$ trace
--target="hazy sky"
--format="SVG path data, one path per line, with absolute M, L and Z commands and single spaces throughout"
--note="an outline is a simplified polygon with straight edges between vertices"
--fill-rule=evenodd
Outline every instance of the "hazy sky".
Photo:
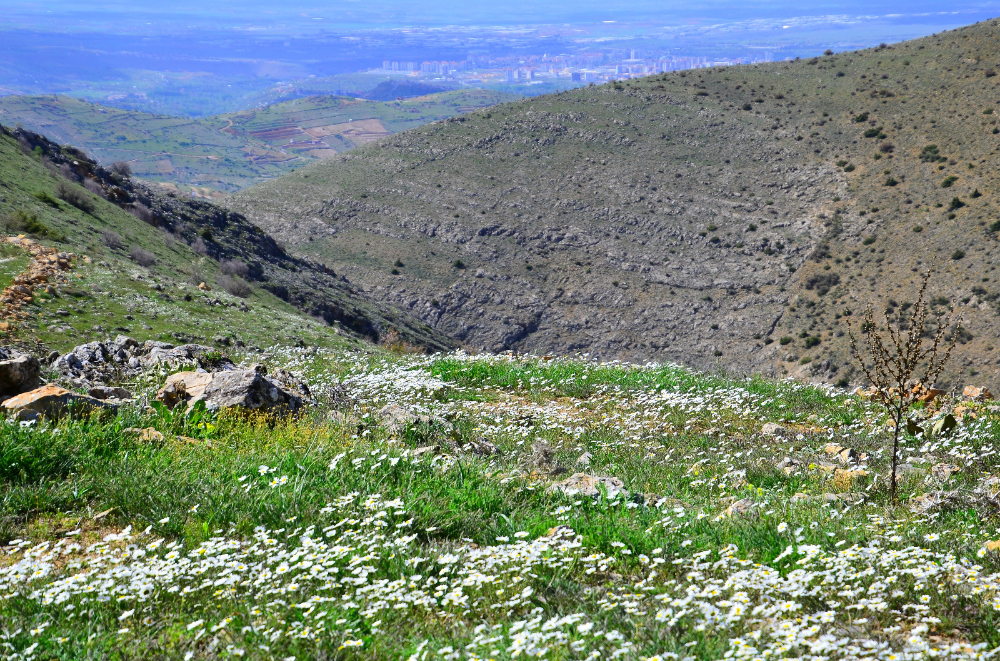
M 0 17 L 0 26 L 36 28 L 44 26 L 45 18 L 57 17 L 73 24 L 64 27 L 136 30 L 146 23 L 192 21 L 198 25 L 223 23 L 294 27 L 301 30 L 418 25 L 509 25 L 547 23 L 588 23 L 604 21 L 650 21 L 656 23 L 693 20 L 726 21 L 840 14 L 852 16 L 874 16 L 899 15 L 900 20 L 936 22 L 949 13 L 974 16 L 973 20 L 1000 14 L 1000 2 L 961 0 L 946 3 L 936 0 L 885 1 L 850 1 L 814 0 L 807 3 L 784 0 L 751 1 L 707 0 L 696 2 L 637 0 L 556 0 L 552 1 L 510 0 L 503 2 L 464 2 L 433 0 L 337 0 L 333 1 L 301 0 L 277 3 L 272 0 L 169 0 L 99 0 L 92 2 L 57 0 L 19 2 L 4 2 L 4 17 Z

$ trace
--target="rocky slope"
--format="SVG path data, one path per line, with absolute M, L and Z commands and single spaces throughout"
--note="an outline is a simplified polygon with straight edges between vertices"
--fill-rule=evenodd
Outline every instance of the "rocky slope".
M 996 385 L 999 286 L 996 281 L 995 175 L 1000 147 L 996 67 L 1000 67 L 1000 27 L 994 21 L 894 46 L 782 63 L 681 72 L 592 87 L 500 106 L 406 132 L 352 153 L 239 193 L 228 204 L 300 253 L 316 258 L 364 286 L 369 294 L 408 310 L 436 328 L 476 348 L 589 353 L 607 358 L 674 360 L 704 368 L 718 366 L 837 382 L 858 381 L 848 353 L 846 326 L 869 303 L 898 312 L 914 299 L 920 271 L 933 268 L 932 294 L 956 302 L 966 325 L 948 380 L 974 377 Z
M 28 234 L 34 250 L 77 252 L 71 286 L 47 291 L 42 281 L 14 282 L 1 301 L 8 307 L 18 302 L 16 315 L 5 308 L 5 317 L 25 322 L 26 337 L 56 348 L 70 347 L 82 338 L 99 339 L 111 331 L 132 332 L 140 339 L 158 339 L 162 331 L 174 339 L 210 341 L 219 336 L 263 344 L 304 342 L 296 333 L 305 328 L 316 339 L 327 329 L 376 341 L 388 337 L 430 349 L 444 349 L 452 345 L 452 340 L 389 305 L 371 303 L 342 276 L 320 263 L 287 254 L 276 240 L 238 214 L 207 203 L 159 194 L 123 173 L 105 169 L 74 148 L 61 146 L 27 130 L 0 128 L 0 224 L 6 234 Z M 34 291 L 14 292 L 15 287 L 35 287 Z

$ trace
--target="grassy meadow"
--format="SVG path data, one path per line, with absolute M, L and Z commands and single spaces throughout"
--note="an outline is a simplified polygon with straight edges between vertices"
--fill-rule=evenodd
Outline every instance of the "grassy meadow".
M 308 378 L 318 400 L 302 417 L 288 419 L 158 411 L 145 404 L 164 375 L 150 374 L 132 385 L 140 402 L 104 418 L 0 426 L 0 541 L 0 655 L 28 659 L 515 659 L 647 659 L 784 658 L 837 659 L 986 658 L 1000 646 L 1000 557 L 991 542 L 1000 538 L 996 501 L 996 414 L 988 404 L 946 399 L 916 412 L 929 423 L 951 413 L 961 420 L 948 434 L 906 436 L 899 502 L 888 501 L 886 440 L 890 431 L 869 401 L 845 391 L 733 375 L 697 373 L 677 366 L 461 353 L 418 357 L 371 350 L 275 349 L 265 359 Z M 624 488 L 591 496 L 549 488 L 578 472 L 621 479 Z M 396 405 L 420 417 L 391 426 L 378 411 Z M 482 438 L 498 449 L 486 456 L 463 450 Z M 777 436 L 761 432 L 768 422 L 782 425 Z M 844 461 L 830 444 L 855 451 Z

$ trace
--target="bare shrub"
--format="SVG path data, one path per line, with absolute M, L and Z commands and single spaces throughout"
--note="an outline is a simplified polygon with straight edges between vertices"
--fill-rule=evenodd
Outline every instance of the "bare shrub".
M 252 292 L 252 288 L 246 281 L 239 277 L 224 274 L 220 274 L 216 279 L 217 284 L 231 295 L 243 298 L 248 297 Z
M 130 252 L 131 259 L 141 266 L 148 267 L 154 265 L 156 262 L 156 258 L 153 253 L 137 246 L 133 246 Z
M 92 213 L 95 207 L 92 199 L 83 189 L 65 182 L 61 182 L 57 188 L 57 195 L 64 201 L 86 213 Z
M 249 274 L 249 266 L 245 263 L 239 260 L 223 260 L 220 264 L 220 270 L 223 274 L 240 277 L 246 279 Z
M 196 286 L 201 283 L 205 282 L 205 278 L 201 270 L 199 265 L 191 265 L 186 271 L 188 278 L 188 283 Z
M 172 249 L 176 243 L 176 239 L 172 233 L 168 231 L 164 231 L 164 237 L 163 235 L 164 244 L 168 249 Z
M 872 399 L 883 406 L 894 425 L 891 461 L 890 499 L 895 501 L 896 495 L 899 436 L 909 409 L 933 384 L 944 368 L 954 347 L 961 328 L 961 318 L 956 322 L 949 338 L 948 331 L 952 325 L 951 312 L 929 319 L 930 312 L 925 296 L 930 276 L 929 270 L 924 276 L 917 300 L 908 318 L 901 309 L 894 324 L 889 311 L 885 311 L 885 329 L 876 328 L 873 307 L 869 304 L 863 315 L 858 332 L 865 337 L 871 363 L 859 352 L 853 324 L 848 326 L 852 353 L 873 387 Z M 914 382 L 914 377 L 922 370 L 922 375 Z M 928 327 L 929 321 L 934 325 L 934 330 Z
M 113 249 L 119 249 L 122 245 L 122 239 L 120 235 L 111 230 L 106 229 L 102 231 L 102 239 L 105 245 Z
M 129 213 L 147 224 L 156 225 L 156 218 L 154 212 L 147 206 L 141 202 L 137 201 L 130 206 Z
M 75 170 L 67 163 L 62 163 L 64 164 L 59 165 L 57 169 L 59 175 L 68 180 L 73 181 L 79 181 L 78 176 Z
M 191 247 L 192 251 L 199 255 L 207 255 L 208 251 L 207 246 L 203 240 L 199 236 L 192 242 Z
M 107 194 L 103 187 L 95 180 L 88 178 L 86 178 L 83 183 L 86 190 L 102 198 L 107 199 Z
M 131 177 L 133 173 L 131 167 L 127 162 L 122 161 L 118 161 L 110 164 L 110 169 L 113 173 L 126 178 Z
M 883 141 L 878 148 L 880 152 L 888 154 L 893 152 L 895 148 L 893 144 L 887 141 Z

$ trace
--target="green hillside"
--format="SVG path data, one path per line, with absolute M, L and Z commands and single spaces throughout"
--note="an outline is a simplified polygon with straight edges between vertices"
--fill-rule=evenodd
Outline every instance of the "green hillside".
M 161 195 L 119 174 L 103 169 L 74 148 L 62 147 L 28 131 L 0 128 L 0 230 L 9 235 L 20 234 L 75 255 L 68 285 L 50 293 L 36 292 L 23 320 L 10 329 L 5 340 L 25 343 L 43 356 L 50 350 L 65 350 L 82 342 L 125 334 L 135 338 L 211 344 L 222 337 L 224 343 L 244 342 L 247 346 L 356 344 L 362 336 L 374 341 L 388 335 L 421 347 L 444 348 L 451 341 L 389 306 L 371 304 L 340 277 L 314 263 L 290 256 L 271 238 L 239 216 L 205 203 Z M 0 277 L 5 285 L 27 266 L 27 256 L 14 251 L 0 265 Z
M 469 344 L 494 351 L 510 348 L 548 353 L 585 352 L 605 358 L 671 360 L 706 368 L 755 371 L 844 384 L 861 382 L 848 354 L 847 326 L 867 304 L 895 313 L 913 301 L 920 272 L 933 269 L 932 295 L 957 301 L 965 326 L 952 371 L 944 377 L 951 386 L 983 381 L 998 387 L 995 366 L 1000 360 L 1000 298 L 996 172 L 1000 169 L 999 105 L 1000 27 L 992 21 L 914 41 L 798 61 L 671 73 L 518 101 L 416 129 L 238 193 L 227 203 L 300 253 L 321 260 L 376 295 L 412 311 L 430 325 Z M 321 225 L 337 232 L 316 237 Z
M 345 97 L 319 96 L 297 99 L 254 110 L 194 119 L 130 111 L 93 104 L 66 96 L 0 96 L 0 123 L 12 126 L 18 124 L 59 142 L 78 146 L 106 166 L 117 161 L 128 162 L 137 177 L 164 185 L 165 190 L 208 198 L 235 190 L 405 129 L 517 98 L 513 95 L 481 90 L 456 90 L 395 102 L 380 102 Z

